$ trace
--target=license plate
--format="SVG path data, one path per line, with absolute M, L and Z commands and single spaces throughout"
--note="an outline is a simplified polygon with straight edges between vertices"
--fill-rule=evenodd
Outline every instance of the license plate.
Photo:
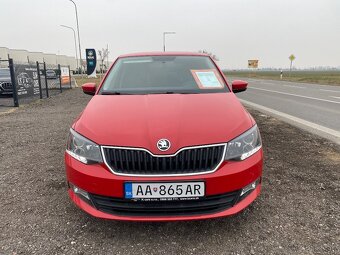
M 169 183 L 136 183 L 126 182 L 125 185 L 125 198 L 129 199 L 146 200 L 160 200 L 197 199 L 205 195 L 205 182 L 191 182 Z

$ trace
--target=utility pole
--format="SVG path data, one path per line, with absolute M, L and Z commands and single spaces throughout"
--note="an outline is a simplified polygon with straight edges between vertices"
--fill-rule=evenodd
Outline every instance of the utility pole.
M 77 25 L 78 41 L 79 51 L 79 55 L 80 61 L 79 59 L 80 64 L 80 68 L 82 72 L 82 62 L 81 47 L 80 37 L 79 26 L 78 14 L 77 7 L 76 3 L 72 0 L 68 0 L 70 1 L 74 4 L 75 8 L 76 20 Z
M 107 46 L 107 67 L 106 65 L 107 69 L 108 71 L 109 65 L 109 52 L 108 43 Z
M 59 25 L 62 27 L 70 29 L 73 31 L 74 39 L 75 49 L 76 59 L 77 67 L 77 71 L 79 71 L 79 64 L 78 60 L 77 47 L 76 35 L 75 31 L 72 27 L 64 25 Z

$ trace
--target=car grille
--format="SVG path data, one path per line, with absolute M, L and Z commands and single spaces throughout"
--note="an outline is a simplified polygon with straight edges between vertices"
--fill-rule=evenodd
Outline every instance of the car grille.
M 165 156 L 154 156 L 146 151 L 138 149 L 105 147 L 103 148 L 105 160 L 108 165 L 114 173 L 130 175 L 180 175 L 202 173 L 212 171 L 216 169 L 223 159 L 225 149 L 225 145 L 218 145 L 214 146 L 210 146 L 190 148 L 186 148 L 175 155 Z
M 12 90 L 12 84 L 9 82 L 3 82 L 5 83 L 0 83 L 0 86 L 5 90 Z
M 225 210 L 234 206 L 238 199 L 241 191 L 231 192 L 219 195 L 209 196 L 200 199 L 194 200 L 159 201 L 137 201 L 119 198 L 116 198 L 90 194 L 90 197 L 93 204 L 98 210 L 103 212 L 116 215 L 133 216 L 177 216 L 210 214 Z

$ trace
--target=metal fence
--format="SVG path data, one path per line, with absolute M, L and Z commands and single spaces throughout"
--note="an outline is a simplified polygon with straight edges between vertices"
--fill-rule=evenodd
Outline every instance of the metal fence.
M 70 66 L 52 65 L 47 66 L 45 62 L 28 63 L 24 64 L 20 63 L 16 63 L 10 58 L 7 60 L 1 60 L 0 71 L 0 107 L 10 107 L 12 106 L 17 107 L 21 104 L 25 104 L 38 99 L 48 98 L 51 96 L 61 93 L 66 89 L 70 89 L 76 86 L 76 83 L 71 74 Z

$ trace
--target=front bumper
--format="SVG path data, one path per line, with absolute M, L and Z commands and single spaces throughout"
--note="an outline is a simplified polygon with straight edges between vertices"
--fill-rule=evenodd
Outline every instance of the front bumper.
M 261 177 L 262 173 L 262 163 L 263 154 L 262 149 L 244 161 L 227 161 L 222 163 L 218 170 L 212 173 L 202 175 L 167 177 L 138 177 L 120 176 L 112 174 L 104 164 L 86 165 L 72 158 L 69 154 L 65 153 L 66 172 L 68 182 L 73 184 L 91 194 L 112 198 L 124 199 L 124 183 L 128 181 L 131 182 L 155 182 L 170 181 L 174 182 L 187 181 L 204 181 L 206 188 L 206 196 L 209 197 L 239 191 L 243 188 Z M 238 213 L 252 203 L 259 194 L 261 189 L 261 183 L 242 200 L 236 199 L 235 203 L 230 207 L 221 210 L 208 213 L 169 215 L 156 216 L 154 215 L 124 215 L 112 213 L 108 213 L 98 209 L 94 204 L 86 202 L 70 189 L 67 191 L 74 203 L 86 212 L 93 216 L 106 219 L 136 221 L 166 221 L 189 220 L 195 220 L 222 217 Z

